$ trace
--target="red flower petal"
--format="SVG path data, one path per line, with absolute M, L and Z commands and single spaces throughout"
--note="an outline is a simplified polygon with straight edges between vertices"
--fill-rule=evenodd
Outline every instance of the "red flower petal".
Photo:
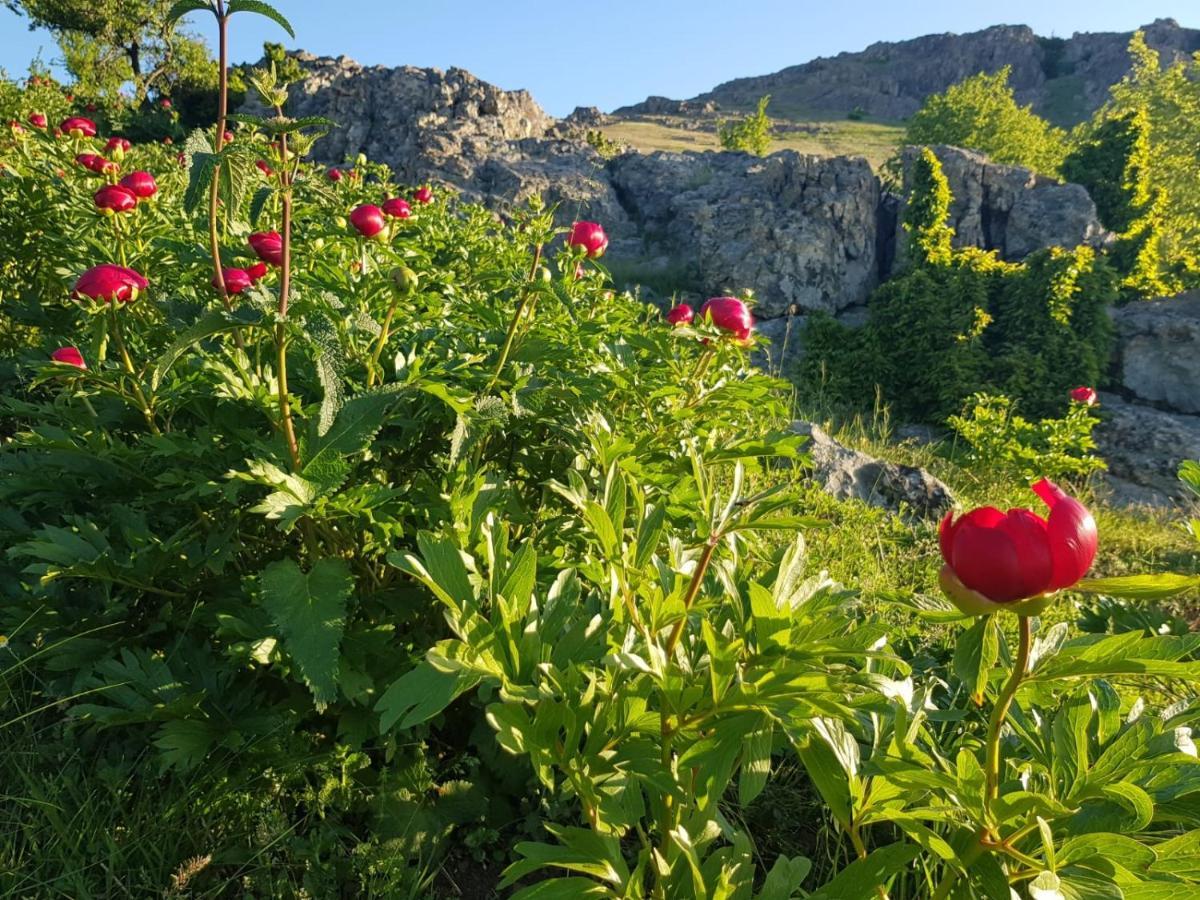
M 1058 590 L 1071 586 L 1082 578 L 1094 560 L 1099 542 L 1095 520 L 1085 506 L 1065 493 L 1056 485 L 1044 478 L 1032 485 L 1032 490 L 1051 508 L 1047 523 L 1047 534 L 1053 562 L 1053 572 L 1048 590 Z
M 1047 522 L 1028 509 L 1011 509 L 999 527 L 1011 538 L 1016 548 L 1020 564 L 1021 598 L 1034 596 L 1046 592 L 1051 579 L 1053 565 L 1047 532 Z

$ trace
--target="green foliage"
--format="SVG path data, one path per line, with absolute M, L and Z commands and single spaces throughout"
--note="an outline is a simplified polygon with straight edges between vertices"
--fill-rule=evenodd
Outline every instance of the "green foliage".
M 759 99 L 756 111 L 737 121 L 723 121 L 718 128 L 718 137 L 721 147 L 727 150 L 746 152 L 759 156 L 766 156 L 771 144 L 771 120 L 765 111 L 771 99 L 769 94 Z
M 980 73 L 953 85 L 944 92 L 927 98 L 922 108 L 908 120 L 903 143 L 907 145 L 926 145 L 945 144 L 978 150 L 998 162 L 1025 166 L 1047 174 L 1056 173 L 1066 151 L 1065 134 L 1035 114 L 1029 106 L 1018 106 L 1008 83 L 1010 68 L 1006 66 L 993 74 Z
M 124 83 L 133 82 L 136 102 L 143 101 L 152 90 L 164 95 L 180 89 L 212 89 L 216 87 L 217 69 L 202 41 L 178 30 L 168 16 L 172 0 L 3 0 L 10 11 L 27 16 L 31 26 L 46 27 L 57 39 L 68 69 L 78 82 L 76 90 L 81 94 L 115 101 Z
M 1050 417 L 1065 409 L 1070 388 L 1100 382 L 1111 350 L 1112 334 L 1105 307 L 1117 299 L 1116 277 L 1105 261 L 1085 245 L 1070 251 L 1056 248 L 1037 252 L 1020 264 L 1008 264 L 976 249 L 952 250 L 953 230 L 945 223 L 951 198 L 937 158 L 926 148 L 913 166 L 912 193 L 905 216 L 910 268 L 879 287 L 869 300 L 869 321 L 860 333 L 815 316 L 806 329 L 806 353 L 799 374 L 803 384 L 860 410 L 874 401 L 876 384 L 895 414 L 908 421 L 941 422 L 960 411 L 965 400 L 978 392 L 1009 395 L 1031 414 Z
M 600 129 L 591 129 L 586 132 L 585 138 L 588 144 L 594 148 L 603 159 L 612 159 L 620 155 L 625 150 L 625 146 L 619 142 L 608 138 Z
M 1032 422 L 1018 415 L 1011 400 L 1007 397 L 979 394 L 972 397 L 961 415 L 949 417 L 948 423 L 969 446 L 968 459 L 975 465 L 1029 483 L 1043 477 L 1062 482 L 1082 482 L 1090 473 L 1105 469 L 1105 464 L 1094 452 L 1096 445 L 1092 435 L 1097 420 L 1084 404 L 1072 403 L 1062 418 L 1050 418 Z

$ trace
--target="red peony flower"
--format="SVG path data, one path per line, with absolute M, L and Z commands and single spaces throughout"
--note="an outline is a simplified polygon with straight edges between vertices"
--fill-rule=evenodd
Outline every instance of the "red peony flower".
M 46 115 L 39 112 L 31 113 L 28 119 L 29 123 L 35 127 L 41 129 L 47 128 L 48 121 Z
M 119 159 L 132 148 L 129 140 L 116 136 L 112 136 L 107 142 L 105 148 L 105 152 Z
M 247 267 L 246 272 L 254 283 L 265 277 L 268 271 L 267 265 L 263 261 L 258 261 Z
M 103 157 L 93 153 L 84 153 L 76 156 L 75 159 L 78 164 L 91 171 L 99 174 L 105 172 L 112 163 Z
M 701 319 L 710 321 L 720 329 L 730 332 L 737 341 L 744 342 L 748 340 L 754 323 L 750 310 L 742 300 L 731 297 L 718 297 L 707 300 L 701 308 L 699 314 Z
M 51 360 L 57 363 L 63 364 L 85 370 L 87 367 L 80 351 L 75 346 L 64 346 L 54 351 L 51 355 Z
M 223 144 L 229 144 L 233 142 L 235 137 L 233 131 L 225 130 L 222 135 L 223 139 Z
M 266 232 L 249 235 L 248 242 L 261 261 L 277 266 L 281 266 L 283 261 L 282 256 L 283 247 L 281 235 L 277 232 Z
M 567 240 L 569 245 L 583 248 L 589 258 L 597 258 L 603 255 L 608 246 L 608 238 L 602 226 L 594 222 L 580 221 L 574 223 Z
M 254 283 L 254 280 L 246 270 L 238 268 L 223 268 L 222 272 L 226 293 L 230 295 L 240 294 Z M 211 281 L 212 286 L 219 290 L 219 285 L 215 274 Z
M 327 170 L 326 177 L 333 182 L 339 182 L 343 179 L 343 174 L 339 168 L 331 168 Z
M 666 316 L 666 321 L 673 326 L 688 325 L 692 323 L 695 317 L 694 310 L 687 304 L 679 304 L 671 309 Z
M 97 133 L 97 129 L 94 122 L 86 118 L 85 117 L 70 117 L 62 121 L 59 126 L 63 132 L 70 134 L 75 137 L 95 137 Z
M 115 213 L 132 211 L 137 206 L 138 198 L 131 190 L 121 185 L 105 185 L 94 194 L 94 203 L 98 209 Z
M 944 592 L 966 612 L 988 611 L 985 602 L 1003 604 L 1047 595 L 1077 583 L 1089 569 L 1095 557 L 1098 541 L 1096 524 L 1088 509 L 1045 478 L 1031 487 L 1051 510 L 1045 519 L 1027 509 L 1013 509 L 1005 513 L 993 507 L 976 508 L 954 521 L 952 512 L 945 516 L 938 531 L 944 564 L 940 581 Z
M 130 173 L 120 180 L 120 184 L 139 198 L 143 199 L 148 198 L 157 193 L 158 189 L 156 182 L 151 173 L 139 170 Z
M 1080 386 L 1070 391 L 1069 395 L 1072 401 L 1089 407 L 1094 406 L 1098 403 L 1098 397 L 1097 393 L 1093 388 L 1085 386 Z
M 432 189 L 428 186 L 422 186 L 414 191 L 413 197 L 416 202 L 423 204 L 428 204 L 434 201 L 434 195 Z
M 383 212 L 379 207 L 369 204 L 364 204 L 355 208 L 349 215 L 349 221 L 358 233 L 364 237 L 371 238 L 380 234 L 387 227 Z
M 387 215 L 394 218 L 405 219 L 411 216 L 412 212 L 410 205 L 404 199 L 398 198 L 393 198 L 386 201 L 382 206 L 382 212 Z
M 269 177 L 273 176 L 273 171 L 270 165 L 264 160 L 260 159 L 255 162 L 257 168 L 261 171 L 264 176 Z
M 164 97 L 159 100 L 160 107 L 164 109 L 170 109 L 172 105 L 172 101 L 168 98 Z
M 137 293 L 148 288 L 148 281 L 140 274 L 132 269 L 113 264 L 102 264 L 87 271 L 80 276 L 74 287 L 74 295 L 79 298 L 89 298 L 93 300 L 131 302 L 137 299 Z

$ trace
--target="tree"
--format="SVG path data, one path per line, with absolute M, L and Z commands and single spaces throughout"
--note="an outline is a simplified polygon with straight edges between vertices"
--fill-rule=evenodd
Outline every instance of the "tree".
M 127 83 L 133 83 L 136 99 L 140 101 L 152 90 L 168 94 L 175 85 L 210 89 L 216 85 L 216 70 L 204 42 L 179 30 L 166 18 L 173 0 L 0 0 L 10 11 L 27 17 L 31 28 L 44 27 L 54 35 L 63 54 L 65 64 L 78 83 L 81 94 L 112 97 Z
M 980 73 L 950 87 L 943 93 L 930 96 L 922 107 L 908 122 L 904 140 L 909 145 L 949 144 L 983 152 L 996 162 L 1020 165 L 1048 174 L 1056 173 L 1066 150 L 1065 133 L 1034 113 L 1030 106 L 1018 106 L 1008 82 L 1010 67 L 1005 67 L 993 74 Z
M 924 147 L 915 162 L 910 173 L 909 196 L 904 215 L 903 227 L 910 239 L 910 255 L 914 265 L 948 265 L 952 257 L 952 240 L 955 232 L 948 222 L 952 197 L 948 182 L 938 159 L 931 149 Z
M 766 155 L 771 143 L 771 121 L 765 112 L 770 100 L 770 94 L 759 99 L 756 112 L 748 115 L 740 121 L 725 121 L 720 124 L 718 134 L 721 146 L 727 150 L 748 152 L 760 156 Z

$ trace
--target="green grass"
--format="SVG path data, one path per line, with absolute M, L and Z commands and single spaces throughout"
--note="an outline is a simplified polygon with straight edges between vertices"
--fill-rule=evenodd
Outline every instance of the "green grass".
M 839 156 L 863 156 L 877 169 L 896 151 L 903 134 L 903 127 L 879 122 L 842 120 L 816 120 L 808 123 L 796 122 L 797 127 L 777 136 L 771 145 L 770 152 L 788 149 L 824 157 Z M 716 132 L 685 129 L 666 117 L 653 121 L 619 121 L 602 129 L 606 137 L 643 152 L 662 150 L 675 152 L 721 150 Z M 815 126 L 815 132 L 798 128 L 802 124 Z

